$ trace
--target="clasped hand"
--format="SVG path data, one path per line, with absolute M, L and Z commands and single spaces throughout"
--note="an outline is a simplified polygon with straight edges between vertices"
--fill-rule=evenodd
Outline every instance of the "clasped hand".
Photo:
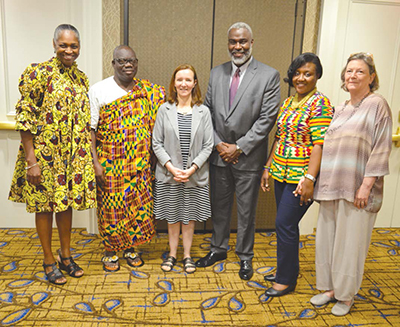
M 237 149 L 236 144 L 231 144 L 223 142 L 220 142 L 216 147 L 217 150 L 222 160 L 228 163 L 236 164 L 238 161 L 238 157 L 240 156 L 240 152 Z
M 185 183 L 189 181 L 190 176 L 195 172 L 195 168 L 193 166 L 188 169 L 183 170 L 175 167 L 171 165 L 169 168 L 169 170 L 172 174 L 174 176 L 174 180 L 177 182 L 181 182 Z

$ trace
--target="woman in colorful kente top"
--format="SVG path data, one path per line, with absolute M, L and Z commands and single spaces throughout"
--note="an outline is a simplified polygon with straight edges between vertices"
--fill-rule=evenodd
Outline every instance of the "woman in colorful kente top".
M 338 300 L 330 312 L 337 316 L 343 316 L 349 312 L 362 282 L 365 262 L 377 213 L 382 206 L 383 194 L 383 177 L 389 173 L 389 157 L 392 146 L 392 122 L 391 111 L 387 102 L 381 95 L 374 93 L 380 86 L 372 54 L 360 52 L 350 55 L 341 74 L 342 88 L 349 93 L 350 99 L 338 106 L 331 124 L 326 134 L 319 178 L 315 188 L 314 199 L 320 203 L 316 237 L 316 254 L 315 258 L 316 274 L 316 288 L 324 292 L 312 297 L 310 301 L 313 305 L 322 305 Z
M 151 167 L 152 154 L 151 149 L 151 137 L 157 111 L 160 105 L 164 102 L 165 94 L 164 88 L 148 81 L 135 78 L 138 68 L 138 60 L 134 51 L 128 46 L 122 45 L 115 48 L 112 63 L 114 75 L 97 83 L 90 88 L 89 95 L 91 106 L 91 119 L 94 165 L 98 189 L 97 196 L 98 206 L 97 211 L 99 232 L 106 252 L 102 258 L 103 267 L 104 271 L 113 272 L 120 269 L 118 251 L 122 251 L 127 264 L 131 267 L 139 267 L 145 264 L 139 252 L 135 251 L 136 246 L 149 242 L 155 234 L 152 187 L 153 179 Z
M 73 277 L 81 277 L 84 272 L 73 260 L 70 253 L 70 247 L 72 216 L 72 208 L 82 210 L 96 207 L 96 189 L 91 148 L 89 99 L 87 95 L 88 83 L 86 75 L 78 69 L 75 60 L 79 57 L 80 45 L 79 31 L 71 25 L 64 24 L 57 27 L 54 34 L 53 44 L 56 56 L 43 63 L 30 65 L 21 76 L 19 86 L 21 97 L 16 106 L 16 130 L 20 130 L 21 142 L 11 187 L 9 199 L 16 202 L 25 202 L 27 211 L 35 214 L 37 232 L 43 249 L 44 257 L 43 267 L 49 282 L 56 284 L 66 284 L 66 278 L 58 268 L 51 249 L 53 214 L 55 213 L 61 248 L 57 251 L 59 267 Z
M 186 64 L 177 67 L 172 76 L 170 84 L 168 101 L 160 107 L 156 121 L 153 136 L 153 148 L 158 160 L 156 171 L 154 202 L 154 210 L 156 219 L 167 220 L 170 252 L 161 265 L 161 269 L 166 272 L 171 271 L 176 262 L 180 231 L 182 228 L 183 252 L 183 264 L 185 273 L 192 273 L 197 269 L 190 253 L 193 237 L 195 222 L 205 222 L 211 215 L 209 191 L 209 168 L 208 159 L 213 149 L 213 130 L 211 116 L 208 108 L 202 105 L 201 95 L 196 72 L 193 66 Z
M 264 276 L 265 280 L 274 282 L 273 286 L 268 289 L 265 294 L 272 297 L 282 296 L 294 290 L 296 286 L 299 272 L 299 229 L 298 224 L 312 203 L 315 182 L 319 173 L 324 137 L 333 116 L 333 108 L 327 98 L 316 89 L 317 80 L 322 77 L 322 67 L 319 59 L 314 53 L 305 53 L 298 56 L 290 65 L 285 81 L 295 88 L 296 94 L 286 99 L 283 103 L 278 114 L 276 137 L 261 180 L 261 187 L 264 192 L 269 190 L 269 175 L 274 179 L 274 186 L 277 209 L 276 222 L 277 248 L 277 265 L 276 274 Z M 298 185 L 299 181 L 303 181 L 301 192 Z

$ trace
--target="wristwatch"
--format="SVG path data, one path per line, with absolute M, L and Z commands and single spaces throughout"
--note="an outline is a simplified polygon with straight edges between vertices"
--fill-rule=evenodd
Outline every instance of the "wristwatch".
M 304 177 L 310 180 L 314 183 L 316 182 L 316 178 L 310 174 L 305 174 Z
M 243 150 L 239 147 L 240 146 L 236 144 L 236 149 L 240 154 L 243 153 Z

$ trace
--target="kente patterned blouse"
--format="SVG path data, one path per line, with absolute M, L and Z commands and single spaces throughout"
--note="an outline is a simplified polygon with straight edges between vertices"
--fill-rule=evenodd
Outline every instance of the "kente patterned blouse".
M 16 106 L 16 130 L 23 131 L 30 131 L 33 136 L 33 143 L 35 154 L 41 170 L 42 179 L 40 184 L 35 186 L 26 181 L 26 162 L 24 150 L 21 142 L 18 155 L 10 192 L 9 199 L 15 202 L 26 202 L 28 212 L 62 212 L 71 207 L 78 210 L 88 209 L 96 206 L 96 191 L 95 178 L 91 148 L 89 99 L 87 94 L 88 88 L 88 81 L 86 75 L 78 69 L 76 63 L 69 67 L 65 67 L 57 57 L 45 62 L 28 66 L 20 78 L 19 85 L 21 97 Z
M 314 145 L 322 145 L 324 140 L 325 133 L 331 122 L 334 110 L 328 98 L 314 88 L 299 104 L 297 101 L 297 95 L 287 98 L 282 104 L 278 114 L 276 138 L 278 142 L 272 161 L 270 173 L 273 178 L 277 181 L 291 183 L 298 183 L 301 177 L 307 173 L 311 153 Z

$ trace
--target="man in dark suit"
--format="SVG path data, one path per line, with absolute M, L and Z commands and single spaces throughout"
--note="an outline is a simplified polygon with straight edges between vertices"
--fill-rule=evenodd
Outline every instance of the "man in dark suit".
M 211 242 L 211 250 L 207 255 L 196 262 L 197 267 L 208 267 L 218 261 L 226 259 L 230 232 L 231 213 L 234 195 L 236 192 L 238 218 L 236 252 L 241 261 L 239 275 L 243 280 L 249 280 L 253 274 L 252 264 L 255 227 L 255 218 L 259 187 L 262 170 L 267 158 L 268 150 L 268 135 L 275 122 L 280 100 L 280 80 L 279 73 L 274 69 L 256 60 L 252 56 L 253 37 L 251 28 L 245 23 L 240 22 L 232 25 L 228 31 L 228 49 L 232 61 L 213 68 L 211 72 L 205 101 L 205 105 L 210 109 L 213 120 L 215 148 L 210 158 L 210 176 L 213 232 Z

